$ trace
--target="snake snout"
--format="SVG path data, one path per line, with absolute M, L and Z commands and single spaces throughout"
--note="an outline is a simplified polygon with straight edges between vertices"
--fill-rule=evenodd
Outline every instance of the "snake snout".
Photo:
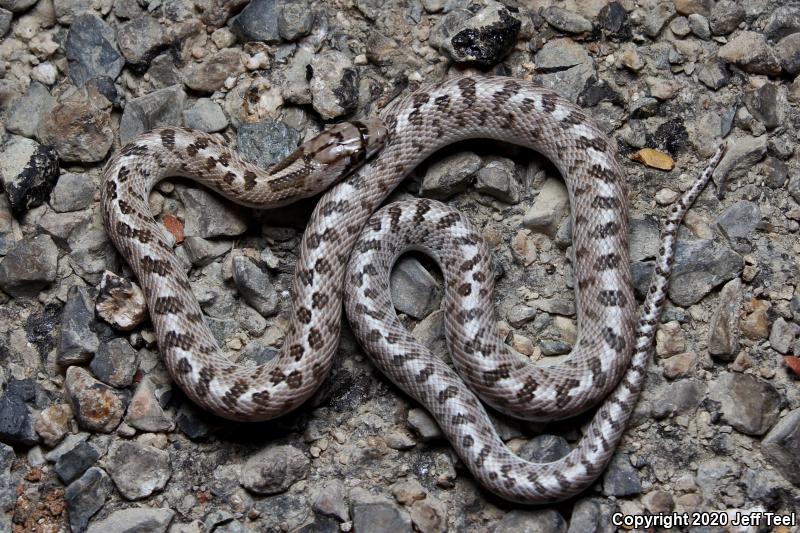
M 359 128 L 362 134 L 362 138 L 364 139 L 366 148 L 366 156 L 370 157 L 383 148 L 387 141 L 388 137 L 388 129 L 382 120 L 376 117 L 371 117 L 361 122 L 363 129 Z

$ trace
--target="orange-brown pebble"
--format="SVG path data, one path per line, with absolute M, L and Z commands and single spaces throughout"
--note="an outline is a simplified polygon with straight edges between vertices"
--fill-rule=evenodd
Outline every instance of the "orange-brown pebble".
M 174 215 L 169 214 L 164 216 L 163 221 L 164 225 L 169 232 L 174 236 L 177 244 L 183 243 L 184 239 L 184 226 L 182 222 Z
M 671 170 L 674 168 L 675 164 L 674 160 L 667 154 L 651 148 L 643 148 L 629 157 L 633 160 L 642 163 L 646 166 L 663 170 Z

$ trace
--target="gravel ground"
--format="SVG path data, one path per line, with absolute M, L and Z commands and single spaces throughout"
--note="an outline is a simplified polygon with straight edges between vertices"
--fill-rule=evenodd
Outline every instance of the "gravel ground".
M 0 99 L 2 114 L 0 221 L 0 531 L 321 532 L 443 531 L 554 532 L 613 531 L 612 515 L 704 511 L 797 513 L 800 505 L 800 307 L 800 176 L 795 148 L 800 122 L 800 5 L 779 0 L 562 0 L 323 0 L 0 0 Z M 605 475 L 583 495 L 549 508 L 525 508 L 503 502 L 478 488 L 426 414 L 378 373 L 345 329 L 333 371 L 319 392 L 303 408 L 274 422 L 244 425 L 226 422 L 201 413 L 170 383 L 130 272 L 105 235 L 98 204 L 103 164 L 124 142 L 156 126 L 180 125 L 223 134 L 251 160 L 268 167 L 331 122 L 371 115 L 402 91 L 472 70 L 533 80 L 582 105 L 615 140 L 629 180 L 633 263 L 638 291 L 646 284 L 658 245 L 658 222 L 724 136 L 730 148 L 715 177 L 687 217 L 680 236 L 675 274 L 646 387 L 622 443 Z M 482 227 L 497 266 L 497 323 L 520 356 L 546 363 L 565 356 L 575 339 L 576 319 L 569 260 L 569 204 L 555 167 L 535 154 L 497 143 L 471 142 L 450 147 L 423 164 L 394 194 L 446 199 Z M 234 358 L 265 361 L 282 343 L 296 249 L 314 202 L 266 213 L 238 208 L 189 183 L 162 182 L 149 198 L 154 213 L 171 233 L 214 333 Z M 440 274 L 424 256 L 401 259 L 392 277 L 393 300 L 404 322 L 437 353 L 444 353 Z M 501 435 L 520 456 L 541 461 L 561 457 L 577 439 L 588 417 L 541 426 L 496 416 Z M 700 525 L 676 529 L 703 532 L 726 528 Z

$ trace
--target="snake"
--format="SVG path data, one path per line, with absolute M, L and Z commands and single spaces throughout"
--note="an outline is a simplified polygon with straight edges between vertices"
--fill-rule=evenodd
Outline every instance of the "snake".
M 581 108 L 550 90 L 517 78 L 467 75 L 423 87 L 391 101 L 377 117 L 335 124 L 266 170 L 243 159 L 221 136 L 178 127 L 160 128 L 136 137 L 107 163 L 102 191 L 103 216 L 110 238 L 131 267 L 143 290 L 159 348 L 171 377 L 193 402 L 214 414 L 235 421 L 252 422 L 276 418 L 302 405 L 320 386 L 330 372 L 340 336 L 343 307 L 358 342 L 387 377 L 430 412 L 465 465 L 483 486 L 507 500 L 531 505 L 565 500 L 589 487 L 609 463 L 643 387 L 652 342 L 665 301 L 677 230 L 683 215 L 702 190 L 725 151 L 720 147 L 703 173 L 673 205 L 664 225 L 653 278 L 640 313 L 634 296 L 629 257 L 626 182 L 612 141 Z M 551 160 L 565 180 L 571 208 L 571 245 L 578 332 L 570 357 L 558 364 L 536 365 L 510 350 L 498 332 L 494 314 L 492 257 L 479 231 L 460 212 L 430 198 L 380 205 L 409 173 L 438 149 L 462 140 L 491 138 L 531 149 Z M 234 363 L 223 353 L 207 325 L 171 239 L 149 210 L 148 195 L 157 182 L 173 175 L 189 178 L 240 204 L 260 209 L 284 205 L 322 192 L 299 245 L 287 330 L 279 355 L 264 364 Z M 399 320 L 390 300 L 389 278 L 393 262 L 409 249 L 430 254 L 443 272 L 446 339 L 455 370 L 415 340 Z M 513 453 L 495 431 L 484 405 L 526 420 L 545 421 L 569 418 L 600 404 L 577 445 L 565 456 L 551 463 L 528 462 Z

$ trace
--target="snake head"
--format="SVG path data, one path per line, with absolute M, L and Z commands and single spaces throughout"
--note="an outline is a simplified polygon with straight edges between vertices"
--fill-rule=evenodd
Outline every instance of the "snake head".
M 388 130 L 382 121 L 377 118 L 370 118 L 364 121 L 343 122 L 332 126 L 302 146 L 306 153 L 312 154 L 317 162 L 334 167 L 340 168 L 342 174 L 348 173 L 384 147 L 388 137 Z
M 280 198 L 275 200 L 283 205 L 302 197 L 307 197 L 324 190 L 347 176 L 367 159 L 384 147 L 388 137 L 388 130 L 380 119 L 369 119 L 363 122 L 344 122 L 332 126 L 300 146 L 293 152 L 269 169 L 269 181 L 273 182 L 273 190 L 280 189 Z

